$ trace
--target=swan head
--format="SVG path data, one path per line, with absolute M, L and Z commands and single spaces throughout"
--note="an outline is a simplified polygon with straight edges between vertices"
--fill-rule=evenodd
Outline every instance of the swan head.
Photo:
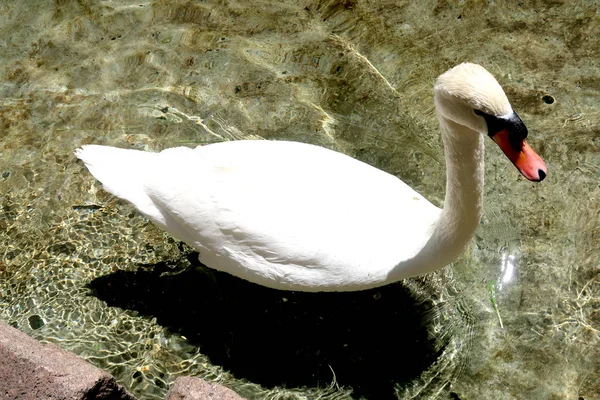
M 458 65 L 439 76 L 434 88 L 436 109 L 441 123 L 449 121 L 477 132 L 488 135 L 502 150 L 524 177 L 532 181 L 541 181 L 547 176 L 547 169 L 545 163 L 526 142 L 528 132 L 523 122 L 512 108 L 502 88 L 493 76 L 484 68 L 476 64 L 468 63 Z

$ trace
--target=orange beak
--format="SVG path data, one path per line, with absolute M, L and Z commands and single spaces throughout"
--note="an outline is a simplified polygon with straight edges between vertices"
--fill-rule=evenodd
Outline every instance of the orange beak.
M 545 163 L 541 158 L 528 144 L 525 140 L 521 141 L 519 146 L 515 146 L 509 139 L 509 132 L 507 129 L 503 129 L 491 136 L 491 137 L 498 145 L 524 177 L 531 181 L 540 182 L 547 176 L 547 169 Z

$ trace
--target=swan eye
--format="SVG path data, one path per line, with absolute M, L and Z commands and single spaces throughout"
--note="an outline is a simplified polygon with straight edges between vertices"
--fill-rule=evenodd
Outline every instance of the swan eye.
M 484 112 L 480 110 L 474 109 L 475 114 L 483 117 L 486 123 L 488 130 L 488 136 L 493 137 L 497 133 L 507 128 L 506 124 L 507 122 L 506 120 Z
M 488 130 L 488 136 L 492 137 L 502 131 L 506 131 L 508 135 L 508 138 L 512 146 L 515 150 L 520 151 L 524 140 L 528 137 L 528 130 L 514 110 L 509 116 L 500 116 L 500 117 L 488 114 L 479 110 L 474 110 L 474 114 L 484 117 Z

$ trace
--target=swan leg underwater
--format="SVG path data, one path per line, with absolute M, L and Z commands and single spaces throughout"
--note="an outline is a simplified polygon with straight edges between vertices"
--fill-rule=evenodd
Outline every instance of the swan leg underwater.
M 527 129 L 513 109 L 499 84 L 489 72 L 479 65 L 463 63 L 440 75 L 434 87 L 435 104 L 444 145 L 446 165 L 446 193 L 443 208 L 439 209 L 396 177 L 343 154 L 312 145 L 286 141 L 232 141 L 190 148 L 176 147 L 157 153 L 86 144 L 75 152 L 106 191 L 130 202 L 155 224 L 198 251 L 203 264 L 264 286 L 285 290 L 310 291 L 348 291 L 368 289 L 439 269 L 453 262 L 464 250 L 478 226 L 482 213 L 484 174 L 484 140 L 487 135 L 497 144 L 525 178 L 539 183 L 548 174 L 545 164 L 526 142 Z

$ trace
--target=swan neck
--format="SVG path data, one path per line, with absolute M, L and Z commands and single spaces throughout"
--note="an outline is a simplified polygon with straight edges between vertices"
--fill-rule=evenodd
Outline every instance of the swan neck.
M 459 223 L 463 227 L 457 226 L 458 229 L 464 231 L 467 225 L 474 230 L 478 224 L 482 214 L 482 206 L 484 179 L 484 135 L 451 121 L 441 121 L 443 144 L 444 142 L 446 169 L 446 192 L 444 204 L 440 220 L 447 219 Z
M 484 179 L 484 136 L 479 133 L 459 124 L 440 118 L 440 124 L 444 144 L 446 167 L 446 194 L 443 208 L 429 240 L 414 258 L 398 264 L 390 274 L 404 277 L 418 275 L 436 270 L 455 261 L 464 250 L 472 237 L 479 223 L 482 213 L 482 203 Z
M 433 234 L 427 246 L 429 246 L 428 252 L 436 255 L 434 264 L 440 263 L 447 264 L 451 263 L 461 254 L 473 235 L 480 221 L 483 210 L 484 162 L 484 136 L 480 133 L 451 121 L 440 118 L 440 124 L 444 146 L 446 166 L 446 193 L 443 208 Z M 437 268 L 443 266 L 438 264 Z

